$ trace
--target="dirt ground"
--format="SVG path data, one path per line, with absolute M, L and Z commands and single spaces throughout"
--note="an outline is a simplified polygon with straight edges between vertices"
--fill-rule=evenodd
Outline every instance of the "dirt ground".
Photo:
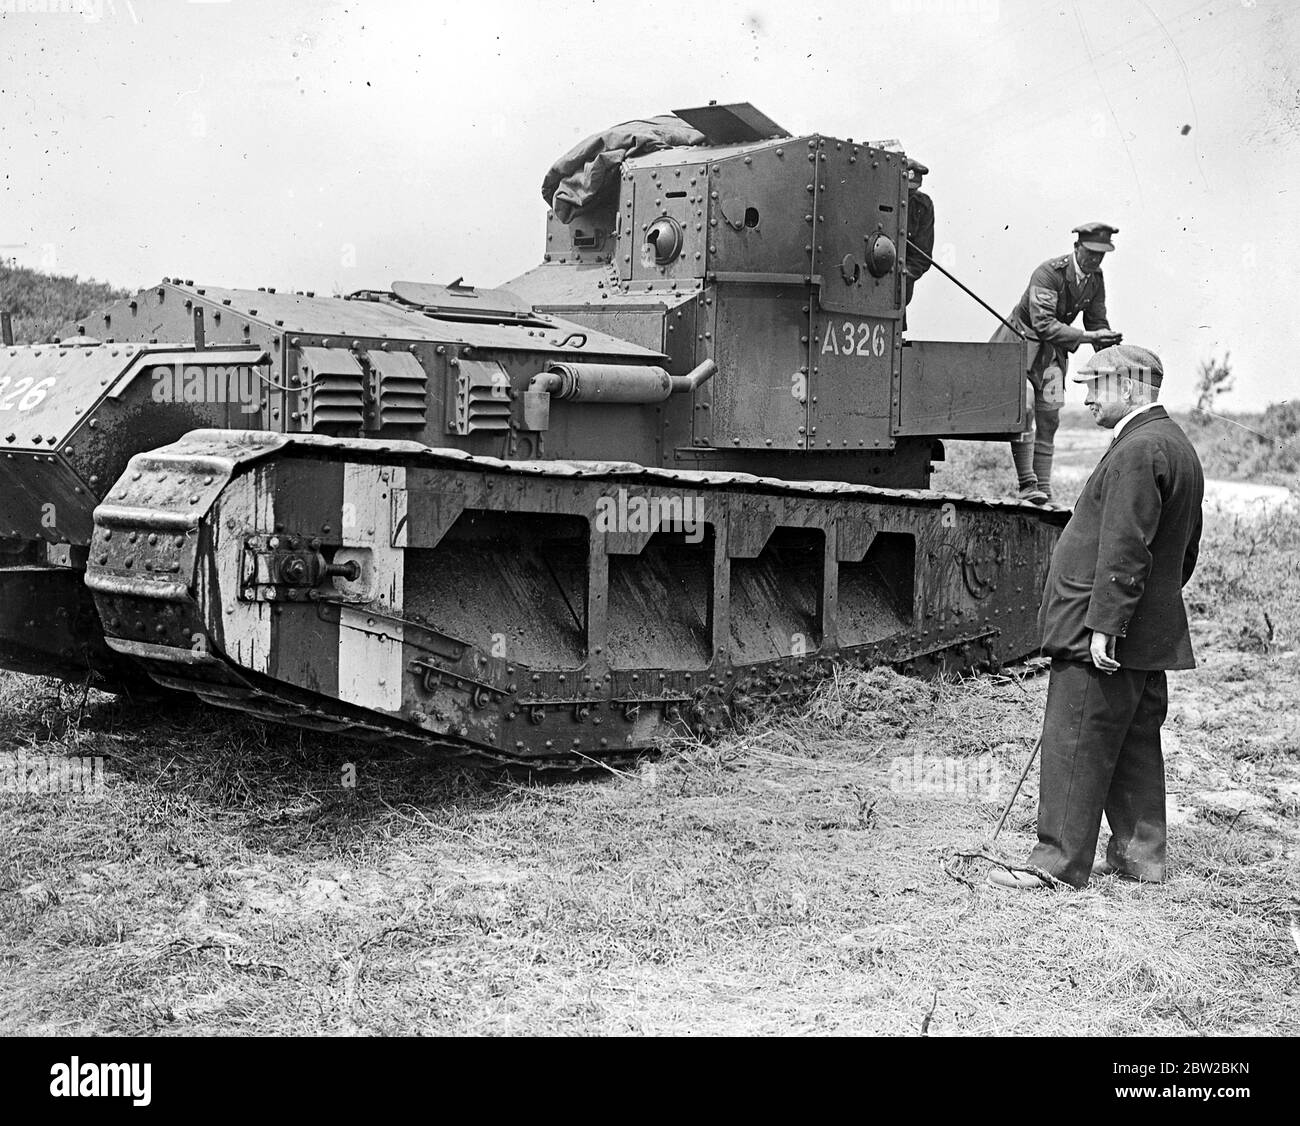
M 1171 713 L 1165 731 L 1170 823 L 1170 880 L 1158 888 L 1101 878 L 1082 892 L 1011 894 L 985 885 L 986 853 L 1018 862 L 1032 845 L 1037 776 L 1032 772 L 995 848 L 986 843 L 1036 736 L 1047 679 L 1032 665 L 959 683 L 921 683 L 884 670 L 844 670 L 803 707 L 769 715 L 712 746 L 685 742 L 629 771 L 551 782 L 470 771 L 194 708 L 158 709 L 6 673 L 0 681 L 0 751 L 105 757 L 102 796 L 0 794 L 0 1033 L 873 1033 L 898 1035 L 1300 1033 L 1300 614 L 1300 519 L 1251 495 L 1242 507 L 1210 512 L 1202 568 L 1188 590 L 1200 667 L 1171 677 Z M 1077 490 L 1097 453 L 1096 435 L 1065 432 L 1058 481 Z M 947 472 L 996 484 L 1005 468 L 995 452 L 953 449 Z M 340 783 L 353 763 L 356 788 Z

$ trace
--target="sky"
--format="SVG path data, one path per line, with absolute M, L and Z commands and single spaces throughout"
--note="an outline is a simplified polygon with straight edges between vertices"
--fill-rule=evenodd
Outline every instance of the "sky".
M 1105 270 L 1111 326 L 1164 359 L 1166 402 L 1189 405 L 1199 362 L 1230 351 L 1237 384 L 1220 405 L 1245 410 L 1300 396 L 1295 305 L 1300 216 L 1300 4 L 1282 0 L 749 0 L 0 0 L 0 256 L 42 269 L 138 288 L 170 275 L 220 285 L 346 292 L 407 279 L 496 285 L 541 261 L 545 209 L 539 186 L 549 163 L 583 137 L 624 121 L 709 102 L 750 101 L 793 134 L 896 141 L 931 168 L 924 186 L 936 203 L 936 259 L 1002 312 L 1011 310 L 1039 261 L 1069 251 L 1075 224 L 1102 220 L 1120 228 Z M 983 341 L 994 331 L 991 316 L 933 270 L 908 308 L 912 338 Z

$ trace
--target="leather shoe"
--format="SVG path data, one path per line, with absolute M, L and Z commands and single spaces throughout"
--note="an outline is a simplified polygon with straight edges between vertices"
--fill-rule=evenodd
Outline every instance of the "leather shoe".
M 1157 883 L 1161 881 L 1151 880 L 1113 865 L 1105 860 L 1096 860 L 1092 866 L 1090 874 L 1094 877 L 1104 877 L 1114 875 L 1130 881 L 1144 883 Z
M 1001 868 L 992 868 L 988 873 L 988 882 L 996 886 L 1018 890 L 1040 890 L 1050 887 L 1049 883 L 1041 877 L 1031 872 Z

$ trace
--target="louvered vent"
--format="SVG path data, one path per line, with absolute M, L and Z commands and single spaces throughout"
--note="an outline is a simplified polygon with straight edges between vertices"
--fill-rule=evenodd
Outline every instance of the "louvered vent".
M 454 399 L 454 415 L 449 421 L 455 434 L 464 435 L 481 432 L 503 432 L 509 429 L 511 401 L 509 379 L 501 365 L 495 362 L 461 359 L 459 365 L 450 369 L 455 378 Z
M 376 375 L 376 384 L 380 427 L 393 425 L 422 427 L 426 422 L 427 382 L 425 370 L 416 357 L 408 352 L 396 353 L 368 351 L 367 358 Z
M 315 347 L 301 347 L 299 369 L 306 390 L 311 431 L 327 427 L 360 427 L 364 419 L 364 374 L 358 360 L 348 351 Z

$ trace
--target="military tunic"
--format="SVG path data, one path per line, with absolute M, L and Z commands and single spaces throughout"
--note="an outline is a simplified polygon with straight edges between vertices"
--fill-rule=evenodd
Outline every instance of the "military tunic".
M 1071 253 L 1044 261 L 1033 272 L 1026 290 L 1007 319 L 1018 329 L 1039 342 L 1031 343 L 1027 377 L 1037 391 L 1042 391 L 1043 371 L 1055 363 L 1064 375 L 1068 365 L 1068 354 L 1076 350 L 1086 331 L 1109 330 L 1105 300 L 1104 276 L 1101 271 L 1083 275 L 1082 285 L 1076 281 Z M 993 336 L 993 342 L 1015 342 L 1020 338 L 1003 325 Z M 1075 328 L 1072 324 L 1082 311 L 1084 329 Z

